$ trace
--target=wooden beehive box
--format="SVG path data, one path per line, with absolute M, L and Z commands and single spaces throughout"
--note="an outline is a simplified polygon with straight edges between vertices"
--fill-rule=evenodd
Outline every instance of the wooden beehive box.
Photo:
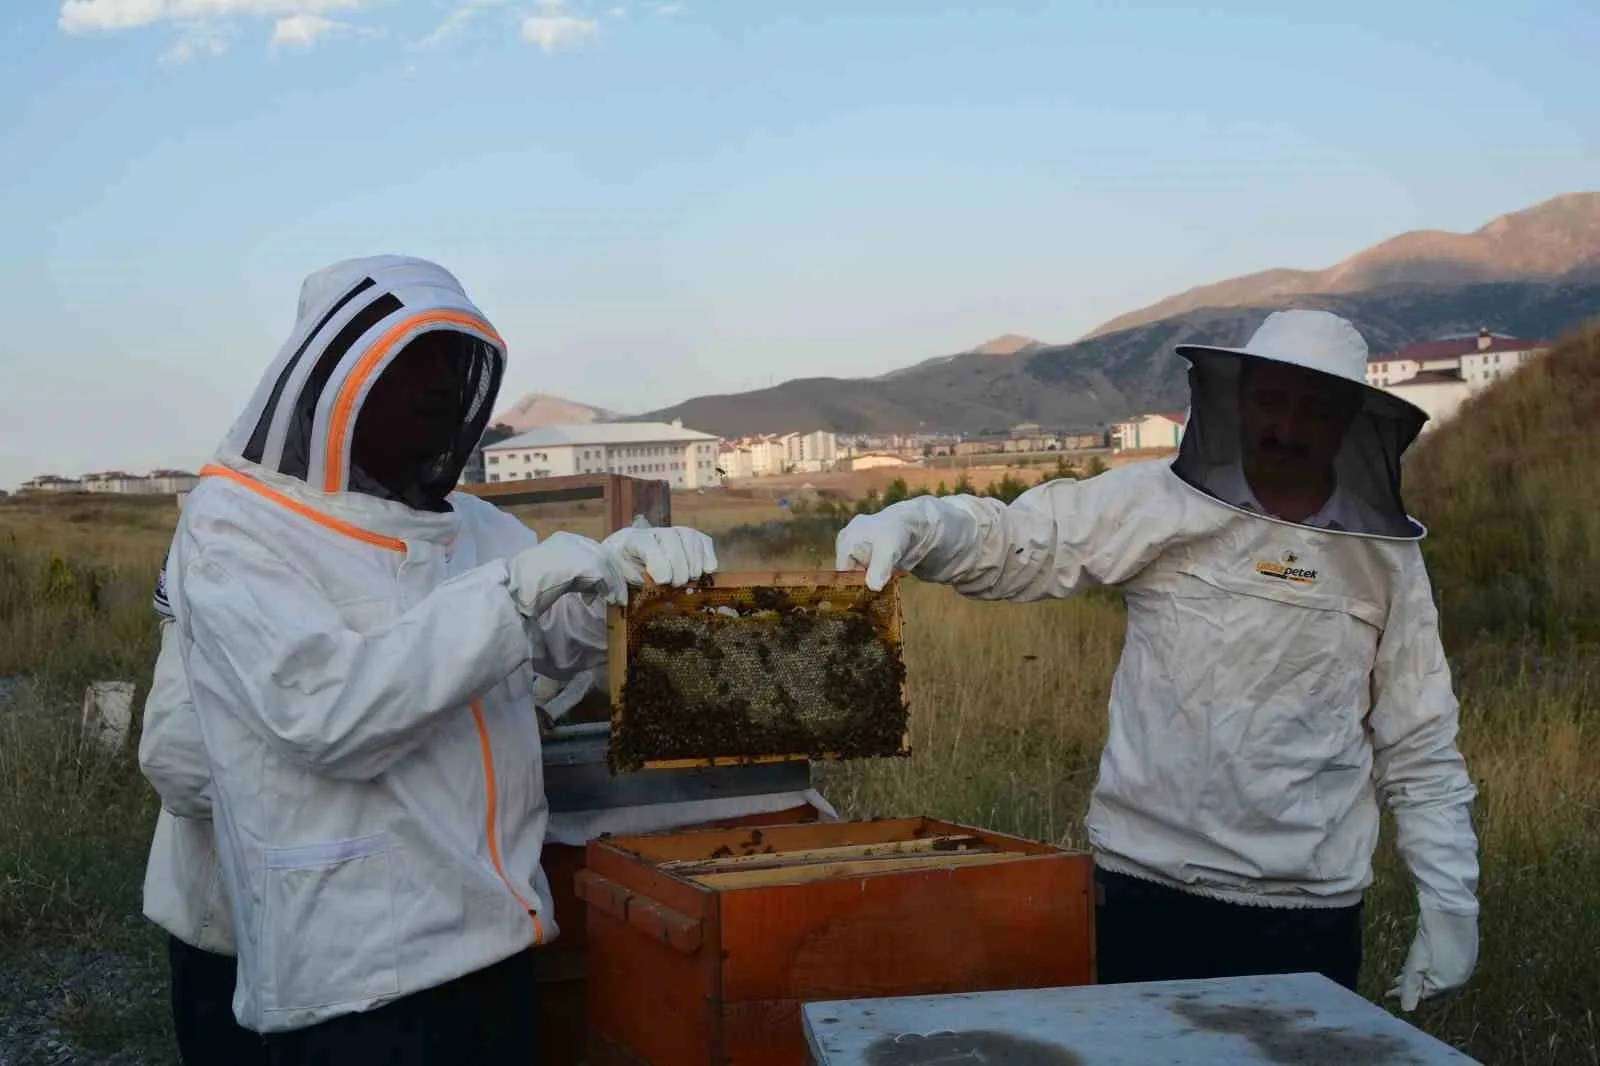
M 611 609 L 609 675 L 612 714 L 610 761 L 612 772 L 909 754 L 899 582 L 875 592 L 867 588 L 863 574 L 820 571 L 716 574 L 682 587 L 650 584 L 633 589 L 627 607 Z
M 586 904 L 590 1066 L 802 1066 L 807 1056 L 799 1009 L 807 1001 L 1088 984 L 1093 975 L 1092 861 L 1088 855 L 952 823 L 913 818 L 658 834 L 591 840 L 576 889 Z

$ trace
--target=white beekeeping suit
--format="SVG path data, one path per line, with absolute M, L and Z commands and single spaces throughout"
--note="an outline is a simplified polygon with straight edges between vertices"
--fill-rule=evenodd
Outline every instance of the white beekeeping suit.
M 242 1025 L 270 1037 L 372 1012 L 490 968 L 559 932 L 539 858 L 547 821 L 538 732 L 531 701 L 535 671 L 558 679 L 597 666 L 606 658 L 604 606 L 624 600 L 628 581 L 684 582 L 716 567 L 709 539 L 690 530 L 627 530 L 601 543 L 560 533 L 542 542 L 515 518 L 452 487 L 488 420 L 504 369 L 505 344 L 448 270 L 419 259 L 384 256 L 343 262 L 307 280 L 296 326 L 183 509 L 166 571 L 178 642 L 206 760 L 204 770 L 173 759 L 147 760 L 147 770 L 171 810 L 209 787 L 214 836 L 239 959 L 235 1011 Z
M 1024 601 L 1064 596 L 1098 584 L 1125 592 L 1128 632 L 1109 703 L 1109 735 L 1086 821 L 1098 867 L 1211 899 L 1270 907 L 1350 907 L 1370 884 L 1381 802 L 1393 812 L 1401 852 L 1415 880 L 1420 914 L 1415 943 L 1395 990 L 1409 1010 L 1419 999 L 1465 982 L 1475 966 L 1478 862 L 1468 807 L 1476 794 L 1456 745 L 1458 714 L 1419 541 L 1425 530 L 1406 513 L 1400 494 L 1400 458 L 1426 421 L 1422 411 L 1364 383 L 1367 344 L 1348 322 L 1323 312 L 1293 311 L 1272 314 L 1244 350 L 1189 346 L 1191 415 L 1176 461 L 1133 463 L 1084 481 L 1055 481 L 1033 489 L 1010 504 L 970 497 L 918 498 L 854 520 L 838 538 L 838 568 L 866 567 L 869 584 L 879 588 L 896 568 L 978 599 Z M 1335 379 L 1353 403 L 1331 467 L 1336 486 L 1318 512 L 1294 523 L 1266 514 L 1242 472 L 1245 453 L 1241 373 L 1264 364 L 1300 368 Z
M 139 753 L 142 769 L 150 780 L 177 783 L 162 796 L 143 887 L 143 914 L 187 945 L 221 955 L 235 954 L 229 916 L 212 836 L 209 774 L 202 737 L 187 690 L 178 638 L 165 592 L 164 568 L 153 599 L 161 627 L 160 648 L 144 708 Z

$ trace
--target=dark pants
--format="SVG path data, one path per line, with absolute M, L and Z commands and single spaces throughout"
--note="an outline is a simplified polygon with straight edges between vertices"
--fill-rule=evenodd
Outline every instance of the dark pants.
M 343 1015 L 300 1031 L 267 1035 L 270 1066 L 440 1066 L 446 1064 L 473 1064 L 477 1066 L 532 1066 L 537 1061 L 535 1017 L 536 997 L 533 955 L 530 950 L 488 968 L 434 988 L 418 992 L 368 1012 Z
M 171 1003 L 175 1033 L 181 1062 L 186 1066 L 265 1066 L 266 1048 L 260 1036 L 237 1024 L 232 1007 L 236 973 L 236 958 L 201 950 L 169 935 L 168 950 L 171 979 Z
M 1273 908 L 1221 902 L 1103 870 L 1096 870 L 1095 878 L 1100 899 L 1095 912 L 1099 984 L 1313 972 L 1320 973 L 1354 991 L 1361 962 L 1362 941 L 1361 904 L 1345 908 Z

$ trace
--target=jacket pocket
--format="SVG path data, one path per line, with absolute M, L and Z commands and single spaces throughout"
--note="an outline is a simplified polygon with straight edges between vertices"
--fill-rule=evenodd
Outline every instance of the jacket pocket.
M 268 1010 L 304 1010 L 397 994 L 399 982 L 389 833 L 296 847 L 267 850 L 263 893 L 264 1005 Z

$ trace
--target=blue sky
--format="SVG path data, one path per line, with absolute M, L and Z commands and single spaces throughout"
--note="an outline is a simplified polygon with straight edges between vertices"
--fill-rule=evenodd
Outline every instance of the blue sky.
M 944 0 L 564 0 L 30 0 L 0 7 L 0 487 L 38 473 L 200 464 L 221 437 L 289 328 L 301 276 L 337 258 L 385 251 L 432 256 L 456 272 L 512 345 L 502 405 L 533 388 L 629 411 L 796 376 L 872 374 L 1012 331 L 1067 341 L 1115 314 L 1200 282 L 1271 266 L 1323 266 L 1393 233 L 1416 228 L 1466 229 L 1561 192 L 1600 187 L 1600 100 L 1592 90 L 1600 6 L 1589 2 L 1283 4 L 949 3 Z

